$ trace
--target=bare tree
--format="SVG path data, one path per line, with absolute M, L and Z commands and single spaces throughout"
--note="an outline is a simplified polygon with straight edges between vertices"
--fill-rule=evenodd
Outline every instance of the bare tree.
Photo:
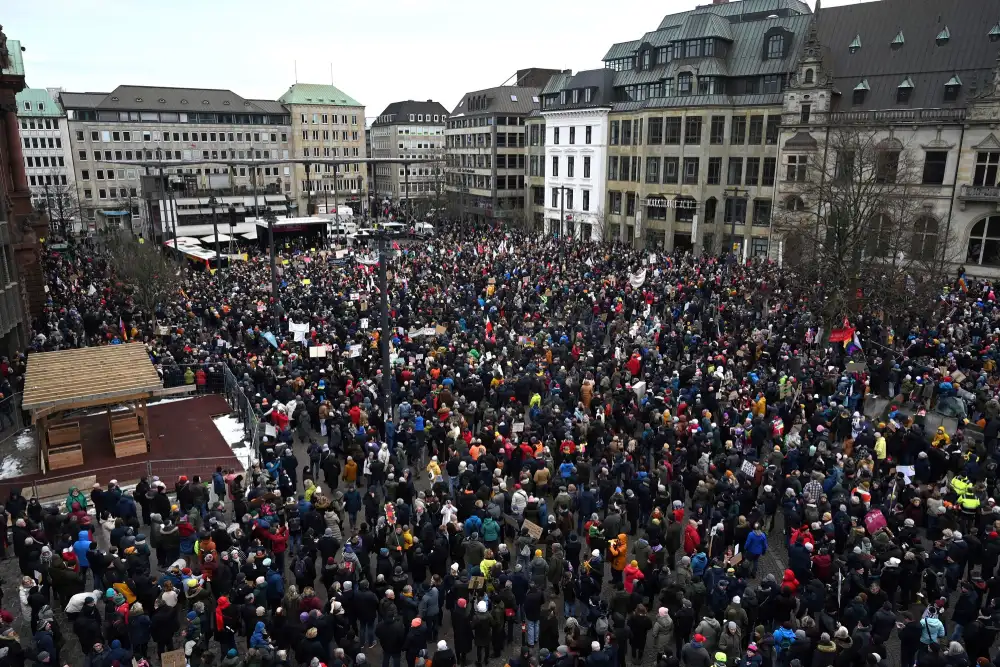
M 125 291 L 142 311 L 144 315 L 155 322 L 157 305 L 164 301 L 168 295 L 175 293 L 179 286 L 179 269 L 153 244 L 124 233 L 119 232 L 108 234 L 106 245 L 110 266 L 117 280 L 121 282 Z
M 73 186 L 52 184 L 46 185 L 37 207 L 38 212 L 46 214 L 49 219 L 49 225 L 51 233 L 57 233 L 64 239 L 68 238 L 74 224 L 74 219 L 78 223 L 82 222 L 82 215 L 76 190 Z
M 590 238 L 584 240 L 590 240 L 594 239 L 601 242 L 608 240 L 606 236 L 608 229 L 608 221 L 606 213 L 603 209 L 596 209 L 589 217 L 589 223 L 591 227 L 591 233 Z
M 789 156 L 784 180 L 788 191 L 774 218 L 775 231 L 783 237 L 785 265 L 799 273 L 806 293 L 825 326 L 839 323 L 845 316 L 865 310 L 892 320 L 902 316 L 918 303 L 915 286 L 929 282 L 926 277 L 933 273 L 946 244 L 930 243 L 926 235 L 914 236 L 915 221 L 922 219 L 922 198 L 919 191 L 920 175 L 912 150 L 893 137 L 869 128 L 845 128 L 832 131 L 825 155 L 814 149 Z

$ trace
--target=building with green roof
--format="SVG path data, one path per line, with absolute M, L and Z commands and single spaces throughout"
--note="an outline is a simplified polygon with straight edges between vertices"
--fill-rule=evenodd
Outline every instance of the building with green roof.
M 58 101 L 59 89 L 26 88 L 16 94 L 17 111 L 23 158 L 33 207 L 48 214 L 51 226 L 63 233 L 84 231 L 79 227 L 80 219 L 72 148 L 66 112 Z

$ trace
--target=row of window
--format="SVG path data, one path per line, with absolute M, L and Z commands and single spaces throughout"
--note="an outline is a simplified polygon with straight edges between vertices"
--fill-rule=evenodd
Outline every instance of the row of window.
M 91 130 L 90 137 L 91 142 L 161 142 L 180 142 L 197 141 L 208 142 L 225 141 L 243 143 L 248 142 L 260 143 L 263 137 L 264 142 L 276 143 L 280 134 L 280 143 L 287 143 L 288 137 L 287 133 L 235 132 L 173 132 L 150 130 L 125 131 L 105 130 Z M 82 129 L 75 132 L 76 140 L 81 142 L 85 140 L 85 133 Z
M 93 151 L 93 160 L 106 162 L 126 160 L 162 160 L 166 161 L 175 160 L 192 160 L 198 158 L 197 152 L 190 149 L 170 151 L 158 149 L 154 151 L 148 150 L 117 150 Z M 268 150 L 241 150 L 232 149 L 217 151 L 202 150 L 201 159 L 271 159 L 272 151 Z M 77 153 L 78 161 L 83 162 L 88 161 L 88 152 L 80 149 Z M 283 159 L 289 159 L 289 149 L 282 149 L 280 154 Z M 274 158 L 279 156 L 279 151 L 273 151 Z M 345 158 L 347 153 L 345 148 Z
M 32 186 L 57 185 L 68 185 L 67 175 L 38 175 L 37 177 L 34 175 L 29 175 L 29 184 Z
M 529 129 L 529 137 L 532 145 L 538 145 L 539 132 L 537 132 L 540 126 L 534 125 Z M 592 126 L 588 125 L 584 127 L 584 144 L 589 146 L 592 142 Z M 576 144 L 576 132 L 577 128 L 571 125 L 568 129 L 568 143 L 572 145 Z M 560 145 L 560 127 L 552 127 L 553 145 Z
M 24 137 L 23 140 L 24 147 L 27 149 L 51 148 L 62 149 L 61 138 L 57 137 Z
M 576 161 L 574 156 L 568 156 L 565 158 L 566 168 L 566 178 L 576 178 L 575 167 Z M 591 158 L 587 156 L 583 156 L 582 178 L 591 178 Z M 552 156 L 552 177 L 560 177 L 560 156 Z M 537 156 L 532 156 L 533 161 Z
M 336 189 L 332 182 L 324 180 L 305 180 L 301 181 L 302 190 L 305 192 L 310 191 L 322 191 L 331 192 L 349 190 L 360 190 L 361 179 L 348 178 L 350 179 L 336 179 Z
M 643 136 L 643 119 L 610 121 L 609 145 L 642 145 L 644 141 L 648 145 L 698 145 L 702 143 L 704 119 L 700 115 L 680 117 L 654 117 L 648 119 L 647 135 Z M 734 145 L 773 145 L 777 143 L 781 116 L 775 115 L 732 116 L 729 125 L 729 144 Z M 711 116 L 709 122 L 709 144 L 720 145 L 726 143 L 726 116 Z
M 322 141 L 329 141 L 331 136 L 330 131 L 326 130 L 321 131 L 317 130 L 311 130 L 311 141 L 320 141 L 322 135 Z M 354 131 L 350 132 L 346 131 L 341 131 L 341 141 L 348 141 L 350 136 L 350 141 L 359 141 L 359 131 Z M 310 140 L 310 130 L 302 130 L 302 138 L 305 142 Z M 337 133 L 335 130 L 332 135 L 335 142 L 337 139 Z
M 290 115 L 266 114 L 232 114 L 168 112 L 102 111 L 67 109 L 68 119 L 89 122 L 151 122 L 234 125 L 262 125 L 287 126 L 291 124 Z
M 119 197 L 126 200 L 130 197 L 138 197 L 137 188 L 133 187 L 121 187 L 117 188 L 98 188 L 98 199 L 104 200 Z M 85 188 L 83 191 L 85 200 L 93 200 L 93 190 Z
M 484 127 L 497 125 L 516 126 L 523 126 L 525 123 L 525 118 L 516 116 L 481 116 L 483 117 L 452 119 L 448 121 L 447 129 L 459 129 L 473 127 Z
M 543 109 L 555 107 L 556 105 L 578 104 L 582 102 L 588 104 L 592 102 L 595 88 L 591 87 L 580 89 L 563 90 L 556 94 L 543 95 L 541 104 Z
M 325 124 L 337 124 L 338 114 L 325 114 L 313 113 L 311 116 L 311 123 L 316 124 L 320 123 Z M 348 125 L 348 117 L 345 113 L 339 116 L 341 125 Z M 309 113 L 301 113 L 301 124 L 308 124 Z M 350 115 L 350 125 L 358 125 L 358 115 Z
M 64 158 L 61 156 L 55 156 L 51 157 L 45 156 L 37 157 L 27 156 L 25 159 L 27 167 L 65 167 Z
M 680 184 L 695 185 L 700 183 L 701 158 L 697 157 L 649 157 L 645 158 L 645 169 L 642 168 L 642 158 L 635 156 L 609 156 L 607 176 L 609 181 L 639 182 L 643 180 L 651 184 Z M 762 158 L 753 157 L 745 159 L 739 158 L 730 158 L 727 166 L 725 185 L 749 185 L 767 187 L 774 187 L 777 164 L 776 158 Z M 722 157 L 709 157 L 707 163 L 706 185 L 723 185 L 722 169 L 723 165 Z
M 59 129 L 59 118 L 53 118 L 37 119 L 33 118 L 21 118 L 21 129 Z
M 696 77 L 692 72 L 680 72 L 675 79 L 669 76 L 658 82 L 639 84 L 632 84 L 615 88 L 614 97 L 615 102 L 636 101 L 677 96 L 708 95 L 772 94 L 781 92 L 787 87 L 787 75 L 780 74 L 727 79 L 709 75 Z

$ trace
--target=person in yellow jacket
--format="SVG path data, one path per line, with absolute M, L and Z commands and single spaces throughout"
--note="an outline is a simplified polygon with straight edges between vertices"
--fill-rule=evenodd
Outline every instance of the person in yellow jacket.
M 950 436 L 947 434 L 944 426 L 939 426 L 935 435 L 932 441 L 932 446 L 937 448 L 946 447 L 950 444 Z
M 758 394 L 758 398 L 754 403 L 752 408 L 752 412 L 754 416 L 763 417 L 766 413 L 766 399 L 763 394 Z
M 608 547 L 609 558 L 612 568 L 612 582 L 618 583 L 623 581 L 623 572 L 627 562 L 628 544 L 627 536 L 621 532 L 617 537 L 609 542 Z
M 435 479 L 441 475 L 441 468 L 437 456 L 433 456 L 430 461 L 426 467 L 426 471 L 427 471 L 431 480 Z
M 885 438 L 881 432 L 875 432 L 875 443 L 874 447 L 875 455 L 878 465 L 881 467 L 887 456 L 887 444 Z

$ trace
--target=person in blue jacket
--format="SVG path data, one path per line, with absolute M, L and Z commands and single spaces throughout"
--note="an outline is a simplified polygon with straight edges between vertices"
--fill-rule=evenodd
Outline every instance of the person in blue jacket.
M 744 547 L 744 555 L 749 560 L 751 569 L 751 576 L 756 577 L 758 562 L 759 558 L 768 550 L 767 536 L 762 531 L 759 524 L 755 524 L 753 529 L 748 535 Z
M 91 543 L 88 532 L 85 529 L 78 532 L 78 539 L 73 545 L 73 549 L 77 559 L 84 583 L 86 579 L 87 572 L 90 566 L 87 556 Z

